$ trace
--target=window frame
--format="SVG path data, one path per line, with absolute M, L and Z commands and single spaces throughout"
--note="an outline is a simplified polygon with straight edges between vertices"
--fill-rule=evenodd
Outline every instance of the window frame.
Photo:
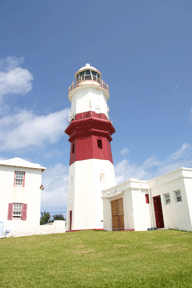
M 182 201 L 181 191 L 180 190 L 176 190 L 174 191 L 176 202 L 177 203 L 183 202 Z M 178 201 L 178 200 L 179 196 L 181 200 Z M 176 194 L 179 193 L 179 195 Z
M 25 172 L 24 171 L 20 171 L 16 170 L 14 173 L 14 186 L 17 187 L 25 187 Z M 23 177 L 22 178 L 18 177 L 17 178 L 17 173 L 23 173 Z M 17 180 L 19 181 L 17 182 L 22 181 L 21 183 L 23 184 L 16 184 Z
M 100 183 L 105 183 L 106 181 L 106 176 L 104 171 L 100 171 Z
M 75 152 L 75 142 L 73 142 L 72 145 L 72 154 L 76 153 Z
M 97 140 L 97 147 L 102 150 L 103 149 L 103 145 L 102 140 L 103 139 L 99 138 Z
M 12 218 L 13 220 L 17 219 L 21 219 L 22 217 L 22 215 L 23 203 L 13 203 L 13 210 Z M 15 210 L 15 212 L 14 209 L 15 205 L 21 205 L 20 212 L 19 210 Z M 14 212 L 16 213 L 20 213 L 19 216 L 20 217 L 14 216 Z
M 165 193 L 163 194 L 164 196 L 164 202 L 166 206 L 171 204 L 171 202 L 170 193 Z

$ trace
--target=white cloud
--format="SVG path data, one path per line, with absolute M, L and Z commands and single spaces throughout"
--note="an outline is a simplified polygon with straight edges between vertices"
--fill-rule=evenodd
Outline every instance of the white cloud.
M 5 59 L 0 59 L 0 102 L 4 96 L 8 94 L 19 94 L 23 95 L 30 91 L 32 89 L 32 85 L 31 81 L 33 80 L 33 75 L 26 69 L 17 66 L 19 65 L 24 61 L 24 57 L 18 58 L 9 57 Z
M 61 164 L 58 164 L 53 167 L 48 167 L 46 171 L 41 175 L 43 175 L 42 179 L 44 188 L 45 188 L 42 192 L 42 196 L 41 207 L 46 207 L 46 209 L 53 207 L 63 207 L 67 205 L 67 201 L 68 181 L 69 168 L 68 166 L 64 166 L 60 163 Z
M 128 148 L 125 148 L 120 151 L 121 156 L 125 156 L 126 155 L 130 153 L 128 152 L 130 152 Z
M 158 160 L 157 156 L 155 155 L 151 157 L 146 160 L 140 165 L 136 163 L 131 164 L 126 158 L 115 165 L 116 178 L 117 182 L 118 183 L 122 182 L 130 178 L 136 178 L 140 180 L 149 180 L 164 174 L 172 171 L 181 167 L 192 167 L 192 145 L 188 144 L 189 143 L 184 143 L 181 148 L 177 151 L 168 156 L 166 159 L 162 160 Z
M 178 84 L 176 84 L 174 88 L 173 87 L 172 92 L 175 92 L 177 90 L 178 86 Z
M 37 146 L 42 146 L 46 144 L 52 144 L 57 142 L 63 136 L 64 130 L 67 125 L 68 115 L 69 109 L 67 108 L 57 112 L 39 116 L 35 114 L 31 111 L 23 110 L 19 111 L 14 114 L 9 114 L 4 116 L 0 118 L 0 129 L 1 133 L 0 144 L 0 151 L 7 150 L 14 150 L 23 148 L 27 148 Z

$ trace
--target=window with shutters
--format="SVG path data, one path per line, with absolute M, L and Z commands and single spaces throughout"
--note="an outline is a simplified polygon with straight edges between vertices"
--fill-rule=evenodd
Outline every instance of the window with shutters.
M 13 219 L 21 219 L 22 211 L 22 205 L 24 204 L 13 203 Z
M 27 204 L 21 203 L 9 203 L 8 206 L 8 220 L 18 219 L 25 220 L 27 219 Z
M 25 178 L 25 172 L 17 171 L 15 171 L 14 180 L 14 186 L 17 186 L 24 187 L 25 181 L 24 182 Z

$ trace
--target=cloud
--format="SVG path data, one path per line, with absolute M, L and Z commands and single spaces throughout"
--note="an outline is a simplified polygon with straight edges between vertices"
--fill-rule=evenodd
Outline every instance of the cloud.
M 32 89 L 32 85 L 31 81 L 33 80 L 33 75 L 26 69 L 24 69 L 20 67 L 18 67 L 20 64 L 24 62 L 24 57 L 18 58 L 9 57 L 5 59 L 0 59 L 0 102 L 4 96 L 8 94 L 19 94 L 23 95 L 30 91 Z
M 128 148 L 125 148 L 120 151 L 121 156 L 125 156 L 126 155 L 130 153 L 128 152 L 130 152 Z
M 172 92 L 175 92 L 177 90 L 178 86 L 178 84 L 176 84 L 174 88 L 173 87 Z
M 170 91 L 174 92 L 178 92 L 181 93 L 183 91 L 178 89 L 178 84 L 174 85 L 176 86 Z
M 36 115 L 33 111 L 21 110 L 14 114 L 9 114 L 4 116 L 0 118 L 0 129 L 1 133 L 0 144 L 0 151 L 8 150 L 9 151 L 26 148 L 38 146 L 42 146 L 48 144 L 52 144 L 57 143 L 62 136 L 67 125 L 68 115 L 69 110 L 67 107 L 66 109 L 46 115 Z
M 69 167 L 65 166 L 60 163 L 58 164 L 57 164 L 53 167 L 48 167 L 46 171 L 42 173 L 42 182 L 45 189 L 42 192 L 42 196 L 41 207 L 45 207 L 49 210 L 53 207 L 64 207 L 68 204 L 67 203 L 68 181 Z
M 187 143 L 183 143 L 182 147 L 177 151 L 173 153 L 167 157 L 163 160 L 158 160 L 158 157 L 155 155 L 147 159 L 141 164 L 134 163 L 132 164 L 129 160 L 125 159 L 121 161 L 115 165 L 115 170 L 117 183 L 120 183 L 130 178 L 136 178 L 140 180 L 149 180 L 164 174 L 172 171 L 181 167 L 192 167 L 192 145 Z

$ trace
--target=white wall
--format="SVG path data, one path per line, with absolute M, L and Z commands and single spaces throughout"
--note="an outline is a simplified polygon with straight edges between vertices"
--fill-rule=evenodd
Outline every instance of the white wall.
M 107 117 L 108 108 L 107 107 L 107 101 L 102 89 L 97 89 L 90 87 L 88 87 L 84 86 L 84 87 L 80 89 L 76 88 L 74 94 L 72 98 L 71 110 L 70 112 L 71 116 L 80 113 L 90 111 L 94 111 L 98 114 L 98 110 L 96 108 L 98 105 L 100 108 L 100 113 L 104 113 Z M 91 105 L 90 107 L 90 103 L 91 101 Z
M 148 181 L 139 181 L 136 179 L 130 179 L 123 183 L 118 185 L 102 191 L 103 198 L 104 220 L 104 229 L 108 231 L 112 231 L 112 222 L 111 205 L 111 201 L 119 198 L 123 196 L 124 218 L 124 226 L 125 230 L 131 229 L 140 230 L 147 230 L 147 228 L 151 228 L 150 221 L 149 204 L 146 203 L 145 198 L 145 193 L 148 193 Z
M 39 225 L 40 219 L 41 189 L 40 191 L 41 180 L 41 176 L 42 170 L 15 167 L 5 166 L 0 166 L 0 221 L 4 221 L 4 229 L 11 230 L 18 230 L 23 229 L 29 226 Z M 27 204 L 27 220 L 15 219 L 11 220 L 7 220 L 8 212 L 8 203 L 23 203 Z M 25 187 L 18 187 L 14 186 L 14 171 L 21 171 L 25 172 Z
M 103 206 L 101 196 L 101 190 L 110 187 L 111 183 L 114 185 L 116 183 L 115 180 L 114 165 L 109 161 L 106 160 L 92 159 L 87 160 L 77 161 L 70 166 L 69 171 L 69 183 L 67 211 L 67 229 L 69 229 L 69 210 L 72 210 L 72 219 L 73 221 L 72 230 L 87 229 L 103 229 L 103 211 Z M 100 180 L 100 174 L 101 170 L 105 172 L 105 181 L 103 184 Z M 74 180 L 72 187 L 70 184 L 70 180 L 72 176 Z
M 187 179 L 183 178 L 183 172 L 182 168 L 169 173 L 162 176 L 149 181 L 149 183 L 151 190 L 152 197 L 160 195 L 161 199 L 162 209 L 164 221 L 164 225 L 166 229 L 192 230 L 190 212 L 189 207 L 191 206 L 192 200 L 191 194 L 192 190 L 191 187 L 192 183 L 192 179 L 190 178 Z M 182 198 L 182 202 L 177 202 L 174 191 L 178 191 L 176 190 L 180 190 Z M 169 192 L 170 198 L 171 203 L 166 205 L 164 194 Z M 149 204 L 151 205 L 154 210 L 153 201 Z
M 149 228 L 151 228 L 149 208 L 149 204 L 147 204 L 145 198 L 145 194 L 148 194 L 148 190 L 144 191 L 138 190 L 134 190 L 136 191 L 132 191 L 132 197 L 133 209 L 134 227 L 135 231 L 145 231 Z

